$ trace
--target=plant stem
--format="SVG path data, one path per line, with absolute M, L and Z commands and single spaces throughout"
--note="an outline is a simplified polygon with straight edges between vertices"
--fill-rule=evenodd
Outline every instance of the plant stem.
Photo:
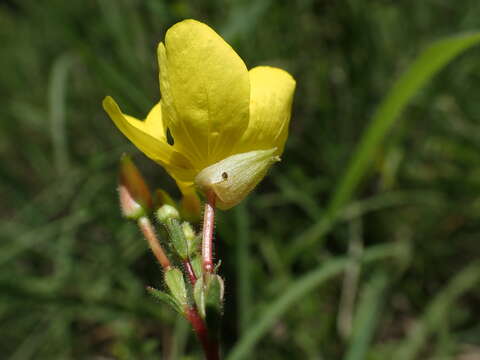
M 149 219 L 143 215 L 138 221 L 138 225 L 143 234 L 147 241 L 154 255 L 164 270 L 168 270 L 171 266 L 171 264 L 162 247 L 157 236 L 156 235 L 155 230 Z
M 198 311 L 193 307 L 187 307 L 185 313 L 188 320 L 191 324 L 198 338 L 202 345 L 207 360 L 220 360 L 219 351 L 219 347 L 217 342 L 211 340 L 209 336 L 208 331 L 203 320 L 198 313 Z
M 204 214 L 202 244 L 202 251 L 203 269 L 205 274 L 212 273 L 214 269 L 213 258 L 213 240 L 215 208 L 215 196 L 214 192 L 210 191 L 206 193 L 206 200 Z
M 183 263 L 187 274 L 192 285 L 195 285 L 197 278 L 194 271 L 191 263 L 189 259 L 185 259 Z

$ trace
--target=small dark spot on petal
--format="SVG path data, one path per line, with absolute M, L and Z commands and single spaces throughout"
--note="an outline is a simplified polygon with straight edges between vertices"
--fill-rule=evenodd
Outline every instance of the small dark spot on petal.
M 174 139 L 171 133 L 169 128 L 168 127 L 166 131 L 166 135 L 167 143 L 170 145 L 174 145 Z
M 223 172 L 222 174 L 222 178 L 225 180 L 229 179 L 228 178 L 228 176 L 227 172 Z

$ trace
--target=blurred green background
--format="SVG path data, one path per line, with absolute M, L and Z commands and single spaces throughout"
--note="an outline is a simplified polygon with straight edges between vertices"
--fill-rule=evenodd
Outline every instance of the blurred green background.
M 256 1 L 64 0 L 0 1 L 0 91 L 2 102 L 0 113 L 0 358 L 13 360 L 36 359 L 198 359 L 203 355 L 188 324 L 170 309 L 147 296 L 145 285 L 162 286 L 162 273 L 135 226 L 119 217 L 116 189 L 118 156 L 124 151 L 131 153 L 152 187 L 162 187 L 179 196 L 174 184 L 162 169 L 139 153 L 121 134 L 103 112 L 100 100 L 111 94 L 127 113 L 143 118 L 159 95 L 155 49 L 169 26 L 188 17 L 208 23 L 233 46 L 249 67 L 264 64 L 279 66 L 293 74 L 297 83 L 290 137 L 282 160 L 243 205 L 218 215 L 217 256 L 222 259 L 221 272 L 226 279 L 226 298 L 223 328 L 223 349 L 230 359 L 433 359 L 480 360 L 480 51 L 474 48 L 455 59 L 417 94 L 375 151 L 361 184 L 331 221 L 326 221 L 326 207 L 336 190 L 373 113 L 395 82 L 429 43 L 453 34 L 480 29 L 480 2 L 476 0 L 342 0 Z

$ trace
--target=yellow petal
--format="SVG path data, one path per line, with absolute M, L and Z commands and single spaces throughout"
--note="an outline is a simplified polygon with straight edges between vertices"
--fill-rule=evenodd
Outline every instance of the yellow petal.
M 250 118 L 248 127 L 239 143 L 235 149 L 237 153 L 260 149 L 278 148 L 276 154 L 279 155 L 283 152 L 284 145 L 287 138 L 293 98 L 296 83 L 292 76 L 285 71 L 274 67 L 260 66 L 252 69 L 249 71 L 251 92 L 250 99 Z
M 221 37 L 205 24 L 192 20 L 185 20 L 171 27 L 167 32 L 165 39 L 165 46 L 161 43 L 158 49 L 160 72 L 160 88 L 162 96 L 162 112 L 166 126 L 170 129 L 176 148 L 189 158 L 197 170 L 222 159 L 231 154 L 233 147 L 248 126 L 249 106 L 249 76 L 245 64 L 235 52 Z
M 155 117 L 158 122 L 158 110 L 153 109 L 149 114 L 150 118 L 148 123 L 139 120 L 133 117 L 123 114 L 113 98 L 107 96 L 103 102 L 103 107 L 120 131 L 140 150 L 148 157 L 164 166 L 176 179 L 191 181 L 195 175 L 191 168 L 192 166 L 184 156 L 173 149 L 173 147 L 166 143 L 165 136 L 161 137 L 158 133 L 158 128 L 155 122 Z
M 145 132 L 162 141 L 166 142 L 166 138 L 164 126 L 162 119 L 161 103 L 159 102 L 152 108 L 146 118 L 142 123 L 144 126 L 144 132 Z

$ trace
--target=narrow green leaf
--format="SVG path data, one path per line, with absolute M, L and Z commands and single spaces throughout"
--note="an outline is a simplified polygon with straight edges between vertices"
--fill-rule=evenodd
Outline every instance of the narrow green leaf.
M 342 179 L 335 192 L 329 205 L 329 216 L 334 216 L 339 209 L 350 199 L 354 191 L 374 159 L 374 154 L 399 115 L 409 102 L 420 89 L 427 84 L 429 80 L 455 58 L 459 54 L 480 42 L 480 33 L 474 33 L 454 36 L 435 42 L 424 51 L 401 77 L 393 87 L 374 115 L 355 151 L 353 156 Z
M 165 282 L 170 290 L 171 294 L 176 300 L 181 307 L 182 308 L 186 306 L 188 302 L 187 297 L 187 292 L 184 279 L 183 274 L 179 269 L 175 268 L 170 268 L 165 272 L 164 277 Z
M 351 198 L 359 184 L 369 169 L 380 146 L 397 118 L 417 92 L 429 82 L 434 76 L 457 56 L 480 42 L 480 33 L 468 33 L 445 38 L 434 43 L 421 53 L 406 72 L 400 77 L 376 111 L 356 148 L 352 153 L 352 157 L 334 192 L 323 218 L 304 232 L 300 234 L 298 238 L 293 241 L 292 257 L 322 238 L 324 234 L 330 230 L 332 225 L 338 217 L 338 213 Z
M 175 322 L 172 339 L 172 348 L 170 356 L 171 359 L 182 359 L 185 352 L 188 340 L 191 330 L 190 324 L 183 316 L 177 318 Z
M 379 317 L 383 303 L 383 299 L 385 290 L 388 285 L 388 279 L 386 271 L 380 270 L 373 275 L 371 280 L 365 287 L 359 304 L 355 316 L 353 332 L 348 350 L 345 356 L 345 360 L 361 360 L 366 359 L 367 352 L 373 337 L 378 323 Z
M 423 316 L 409 333 L 406 339 L 398 345 L 397 351 L 393 355 L 392 360 L 411 360 L 416 359 L 418 354 L 429 338 L 430 334 L 435 332 L 441 330 L 441 324 L 445 322 L 445 317 L 457 299 L 465 293 L 473 288 L 477 287 L 480 282 L 480 262 L 476 261 L 468 265 L 454 277 L 447 285 L 432 301 L 427 307 Z
M 247 359 L 255 345 L 280 318 L 287 310 L 319 286 L 342 272 L 349 263 L 349 259 L 345 258 L 335 258 L 324 263 L 312 271 L 295 280 L 294 284 L 276 300 L 269 305 L 262 314 L 255 322 L 255 324 L 248 329 L 245 334 L 234 347 L 227 357 L 227 360 L 234 360 Z M 398 245 L 386 245 L 373 247 L 364 252 L 361 261 L 367 263 L 378 260 L 398 256 L 404 253 Z
M 53 65 L 49 85 L 49 113 L 53 150 L 53 157 L 57 171 L 61 174 L 65 173 L 68 167 L 69 160 L 66 127 L 66 97 L 68 86 L 68 76 L 74 63 L 74 59 L 70 54 L 66 54 L 59 57 Z
M 247 201 L 244 201 L 235 208 L 235 216 L 237 225 L 238 237 L 236 243 L 236 264 L 237 268 L 236 272 L 237 282 L 237 306 L 238 328 L 239 334 L 243 334 L 246 329 L 247 329 L 250 318 L 250 313 L 252 302 L 252 297 L 250 273 L 251 271 L 250 256 L 250 238 L 251 236 L 249 228 L 249 214 L 246 207 Z
M 180 258 L 184 260 L 188 258 L 189 254 L 188 244 L 183 230 L 181 224 L 178 219 L 170 218 L 165 221 L 165 225 L 167 230 L 170 237 L 171 244 L 173 245 L 173 248 Z
M 147 287 L 147 291 L 155 298 L 168 305 L 172 307 L 173 309 L 181 314 L 183 314 L 183 310 L 181 309 L 180 305 L 173 296 L 160 290 L 156 289 L 152 287 Z

